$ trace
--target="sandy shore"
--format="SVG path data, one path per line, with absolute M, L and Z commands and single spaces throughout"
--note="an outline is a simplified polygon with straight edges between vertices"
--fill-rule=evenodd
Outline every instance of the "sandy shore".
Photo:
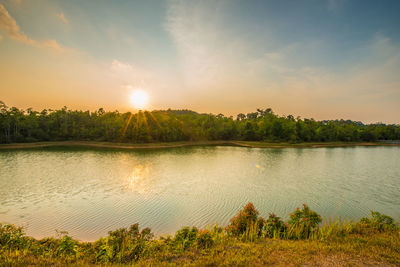
M 58 141 L 56 142 L 46 142 L 24 143 L 0 144 L 0 149 L 25 149 L 34 148 L 57 147 L 87 147 L 102 148 L 125 149 L 151 149 L 170 148 L 192 146 L 205 146 L 209 145 L 214 146 L 219 145 L 236 146 L 256 148 L 310 148 L 333 147 L 365 146 L 400 146 L 400 144 L 393 144 L 370 142 L 321 142 L 299 143 L 275 143 L 251 141 L 199 141 L 156 143 L 135 144 L 127 143 L 98 142 L 88 141 Z

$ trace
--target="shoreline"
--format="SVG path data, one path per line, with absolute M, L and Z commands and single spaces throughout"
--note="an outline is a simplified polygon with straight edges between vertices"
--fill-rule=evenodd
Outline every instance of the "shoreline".
M 298 143 L 275 143 L 259 141 L 190 141 L 176 142 L 154 143 L 144 143 L 140 144 L 136 143 L 119 143 L 107 142 L 85 141 L 53 141 L 51 142 L 18 143 L 4 144 L 0 144 L 0 150 L 31 149 L 36 148 L 59 147 L 75 147 L 98 148 L 123 149 L 131 150 L 142 149 L 153 149 L 174 148 L 194 146 L 235 146 L 253 148 L 316 148 L 339 147 L 371 146 L 400 146 L 400 144 L 373 142 L 320 142 Z

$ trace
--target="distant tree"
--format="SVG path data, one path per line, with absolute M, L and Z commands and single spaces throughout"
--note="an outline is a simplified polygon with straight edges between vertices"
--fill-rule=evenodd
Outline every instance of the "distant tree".
M 188 110 L 160 110 L 140 112 L 133 114 L 129 112 L 123 113 L 116 111 L 108 112 L 101 108 L 93 112 L 88 111 L 70 110 L 65 106 L 58 110 L 44 109 L 40 113 L 29 107 L 26 111 L 13 107 L 8 107 L 4 102 L 0 101 L 0 143 L 68 140 L 88 140 L 118 142 L 163 142 L 197 140 L 265 140 L 298 142 L 321 141 L 361 141 L 394 140 L 400 140 L 400 125 L 387 125 L 380 123 L 365 125 L 360 122 L 345 120 L 315 121 L 314 119 L 303 119 L 299 117 L 295 118 L 291 115 L 281 117 L 273 113 L 270 108 L 247 114 L 239 113 L 235 121 L 232 117 L 226 117 L 222 114 L 201 114 Z
M 237 116 L 237 120 L 240 121 L 245 119 L 246 117 L 246 115 L 242 113 L 239 113 Z
M 247 119 L 252 120 L 256 120 L 258 116 L 258 112 L 252 112 L 254 113 L 249 113 L 246 115 Z

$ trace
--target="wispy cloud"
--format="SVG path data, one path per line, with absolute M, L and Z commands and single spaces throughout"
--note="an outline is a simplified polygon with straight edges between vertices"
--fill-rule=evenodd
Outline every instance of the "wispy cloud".
M 256 47 L 245 37 L 247 33 L 230 31 L 225 25 L 229 25 L 220 11 L 229 8 L 229 2 L 212 3 L 205 1 L 198 2 L 184 1 L 171 1 L 165 25 L 172 38 L 178 51 L 187 88 L 196 89 L 195 99 L 191 99 L 192 103 L 196 101 L 207 101 L 210 106 L 217 105 L 222 97 L 227 105 L 240 102 L 242 108 L 248 109 L 255 106 L 270 105 L 279 112 L 297 114 L 312 117 L 318 114 L 319 118 L 349 117 L 362 120 L 368 117 L 372 122 L 383 115 L 366 108 L 374 104 L 374 110 L 385 110 L 393 113 L 400 112 L 400 108 L 393 103 L 400 102 L 400 80 L 397 75 L 400 71 L 400 49 L 387 38 L 383 36 L 378 36 L 361 46 L 353 49 L 355 54 L 364 55 L 349 61 L 344 60 L 333 68 L 328 62 L 321 63 L 330 44 L 320 39 L 305 40 L 294 43 L 279 43 L 273 34 L 268 37 L 271 43 L 278 43 L 279 46 Z M 331 8 L 336 10 L 341 8 L 345 1 L 331 1 Z M 338 57 L 343 55 L 338 53 Z
M 12 18 L 10 14 L 8 12 L 3 5 L 0 4 L 0 28 L 4 30 L 10 38 L 11 38 L 20 42 L 25 43 L 31 45 L 37 45 L 37 42 L 29 38 L 26 34 L 21 31 L 14 18 Z
M 112 77 L 118 81 L 120 85 L 124 87 L 128 86 L 141 87 L 145 87 L 149 86 L 149 83 L 153 81 L 154 77 L 147 71 L 143 68 L 136 67 L 129 63 L 117 60 L 113 60 L 110 65 L 110 69 Z
M 132 65 L 128 63 L 122 62 L 118 60 L 113 60 L 110 67 L 111 70 L 116 73 L 130 74 L 135 71 L 134 70 Z
M 386 113 L 387 118 L 389 113 L 397 115 L 400 111 L 398 104 L 400 100 L 400 80 L 398 76 L 400 69 L 400 49 L 385 36 L 377 36 L 364 46 L 359 48 L 357 52 L 366 55 L 361 59 L 341 67 L 343 68 L 335 71 L 313 66 L 293 67 L 290 61 L 278 60 L 271 61 L 269 57 L 264 57 L 248 65 L 248 69 L 253 71 L 253 77 L 264 77 L 261 86 L 273 92 L 272 99 L 280 103 L 282 109 L 292 113 L 301 112 L 309 116 L 319 113 L 319 118 L 325 119 L 339 116 L 362 120 L 368 117 L 369 122 L 376 122 Z M 294 58 L 293 54 L 297 54 L 304 50 L 301 45 L 293 51 L 288 52 L 287 58 Z
M 20 6 L 22 4 L 22 0 L 8 0 L 11 2 L 15 4 Z
M 44 47 L 49 48 L 60 51 L 65 51 L 66 49 L 62 46 L 55 40 L 46 40 L 39 43 Z
M 25 44 L 38 47 L 42 47 L 51 48 L 63 52 L 64 48 L 54 40 L 49 40 L 39 41 L 29 38 L 19 27 L 16 21 L 9 13 L 5 7 L 0 3 L 0 28 L 12 39 Z
M 210 2 L 204 1 L 174 1 L 170 3 L 167 15 L 165 27 L 170 34 L 177 48 L 180 59 L 181 69 L 187 84 L 191 87 L 203 87 L 217 85 L 227 79 L 229 80 L 234 69 L 240 66 L 240 61 L 243 55 L 243 43 L 238 36 L 233 37 L 226 33 L 222 27 L 223 19 L 222 11 L 225 7 L 225 3 L 219 2 L 212 4 L 210 9 Z
M 63 22 L 67 24 L 69 22 L 67 18 L 66 18 L 64 13 L 62 11 L 61 13 L 57 13 L 56 16 Z
M 140 89 L 146 91 L 151 97 L 151 103 L 149 108 L 167 108 L 178 107 L 182 107 L 182 104 L 177 104 L 182 97 L 182 92 L 175 89 L 179 86 L 174 86 L 176 81 L 174 78 L 169 76 L 165 77 L 163 73 L 153 68 L 148 68 L 144 66 L 130 62 L 122 61 L 115 59 L 107 66 L 105 73 L 106 80 L 112 84 L 111 89 L 127 99 L 134 89 L 135 90 Z M 129 106 L 127 102 L 127 108 L 131 108 L 129 103 Z M 168 74 L 171 75 L 170 71 Z

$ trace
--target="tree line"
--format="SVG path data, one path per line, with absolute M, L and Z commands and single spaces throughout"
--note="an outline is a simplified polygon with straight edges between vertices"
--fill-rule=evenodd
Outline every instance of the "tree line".
M 227 117 L 222 114 L 201 114 L 188 110 L 162 110 L 131 112 L 106 111 L 102 108 L 95 111 L 89 111 L 71 110 L 66 107 L 56 110 L 45 109 L 41 111 L 36 111 L 30 108 L 25 110 L 7 106 L 0 100 L 0 143 L 77 140 L 137 143 L 185 141 L 224 140 L 241 140 L 279 142 L 325 142 L 340 141 L 344 142 L 390 140 L 400 140 L 400 125 L 389 125 L 381 123 L 367 124 L 349 120 L 332 120 L 318 121 L 311 119 L 294 118 L 292 115 L 284 116 L 277 115 L 269 108 L 246 114 L 241 113 L 235 118 L 231 116 Z

